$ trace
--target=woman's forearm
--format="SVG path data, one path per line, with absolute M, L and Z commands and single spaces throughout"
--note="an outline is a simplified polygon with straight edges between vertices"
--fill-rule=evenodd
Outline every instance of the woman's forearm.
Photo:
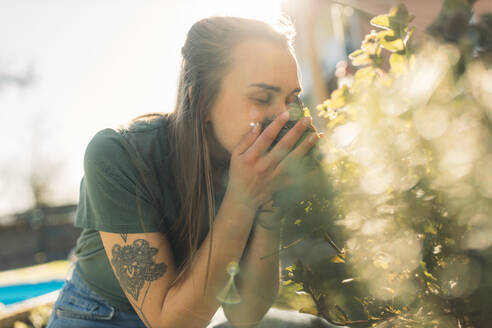
M 211 233 L 210 230 L 197 252 L 190 269 L 181 284 L 171 287 L 164 302 L 164 314 L 179 316 L 180 320 L 170 320 L 170 322 L 179 322 L 181 327 L 205 327 L 221 305 L 216 296 L 227 283 L 230 277 L 226 270 L 229 263 L 234 260 L 239 263 L 252 227 L 256 210 L 246 206 L 231 193 L 226 194 L 214 221 L 213 230 L 212 250 L 206 292 L 204 290 Z
M 242 298 L 242 302 L 238 304 L 223 304 L 224 312 L 229 321 L 239 327 L 254 327 L 254 323 L 260 321 L 268 311 L 277 296 L 279 289 L 280 277 L 279 258 L 278 251 L 280 243 L 280 226 L 274 226 L 272 230 L 267 230 L 259 224 L 255 224 L 250 241 L 245 249 L 243 256 L 240 263 L 240 272 L 236 277 L 236 281 L 239 293 Z M 269 213 L 260 215 L 267 216 L 273 215 Z

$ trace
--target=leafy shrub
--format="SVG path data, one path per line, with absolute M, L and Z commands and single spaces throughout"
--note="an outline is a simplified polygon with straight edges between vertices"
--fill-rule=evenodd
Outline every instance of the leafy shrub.
M 470 23 L 472 1 L 446 0 L 440 17 L 431 27 L 428 34 L 416 42 L 410 42 L 414 29 L 409 26 L 413 18 L 404 5 L 398 5 L 387 14 L 373 18 L 370 23 L 379 28 L 365 37 L 360 49 L 351 54 L 352 65 L 359 67 L 350 85 L 342 85 L 322 104 L 317 107 L 320 116 L 326 119 L 327 137 L 319 149 L 324 155 L 318 165 L 324 177 L 309 178 L 297 198 L 285 198 L 282 208 L 285 219 L 284 234 L 291 240 L 313 239 L 325 241 L 333 247 L 333 254 L 316 254 L 316 260 L 309 263 L 300 258 L 283 272 L 284 284 L 297 286 L 312 297 L 315 307 L 303 311 L 317 314 L 335 324 L 354 326 L 395 327 L 487 327 L 492 319 L 492 182 L 492 15 L 483 15 L 478 23 Z

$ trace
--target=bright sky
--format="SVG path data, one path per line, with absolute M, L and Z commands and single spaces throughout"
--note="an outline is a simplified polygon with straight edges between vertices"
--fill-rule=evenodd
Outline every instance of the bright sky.
M 90 139 L 98 130 L 125 122 L 140 114 L 153 111 L 171 111 L 174 104 L 181 48 L 189 28 L 197 19 L 216 14 L 226 14 L 270 20 L 279 14 L 281 0 L 207 0 L 160 1 L 114 0 L 71 1 L 57 0 L 0 0 L 0 72 L 23 73 L 31 63 L 36 77 L 34 83 L 30 88 L 4 87 L 0 89 L 1 150 L 0 155 L 0 215 L 22 211 L 31 205 L 32 199 L 27 181 L 32 165 L 42 172 L 53 171 L 57 182 L 52 194 L 58 204 L 78 201 L 79 184 L 83 174 L 82 164 L 84 150 Z M 44 164 L 57 168 L 49 170 L 43 169 Z

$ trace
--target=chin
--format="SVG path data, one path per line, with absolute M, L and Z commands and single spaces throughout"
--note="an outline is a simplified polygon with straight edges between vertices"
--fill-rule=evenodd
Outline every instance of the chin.
M 228 164 L 230 160 L 231 156 L 231 153 L 225 148 L 221 145 L 218 147 L 212 151 L 211 150 L 212 156 L 214 161 L 223 162 Z

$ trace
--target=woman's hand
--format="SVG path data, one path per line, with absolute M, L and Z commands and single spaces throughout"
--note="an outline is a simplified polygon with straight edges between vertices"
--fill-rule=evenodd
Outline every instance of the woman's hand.
M 260 133 L 261 127 L 258 123 L 242 139 L 232 152 L 230 164 L 228 192 L 232 193 L 236 199 L 255 210 L 272 199 L 272 194 L 288 185 L 287 164 L 290 160 L 298 160 L 307 153 L 320 137 L 314 133 L 302 141 L 298 146 L 292 149 L 310 124 L 312 120 L 308 117 L 301 120 L 280 140 L 270 152 L 266 151 L 289 118 L 289 113 L 285 112 L 280 115 Z

